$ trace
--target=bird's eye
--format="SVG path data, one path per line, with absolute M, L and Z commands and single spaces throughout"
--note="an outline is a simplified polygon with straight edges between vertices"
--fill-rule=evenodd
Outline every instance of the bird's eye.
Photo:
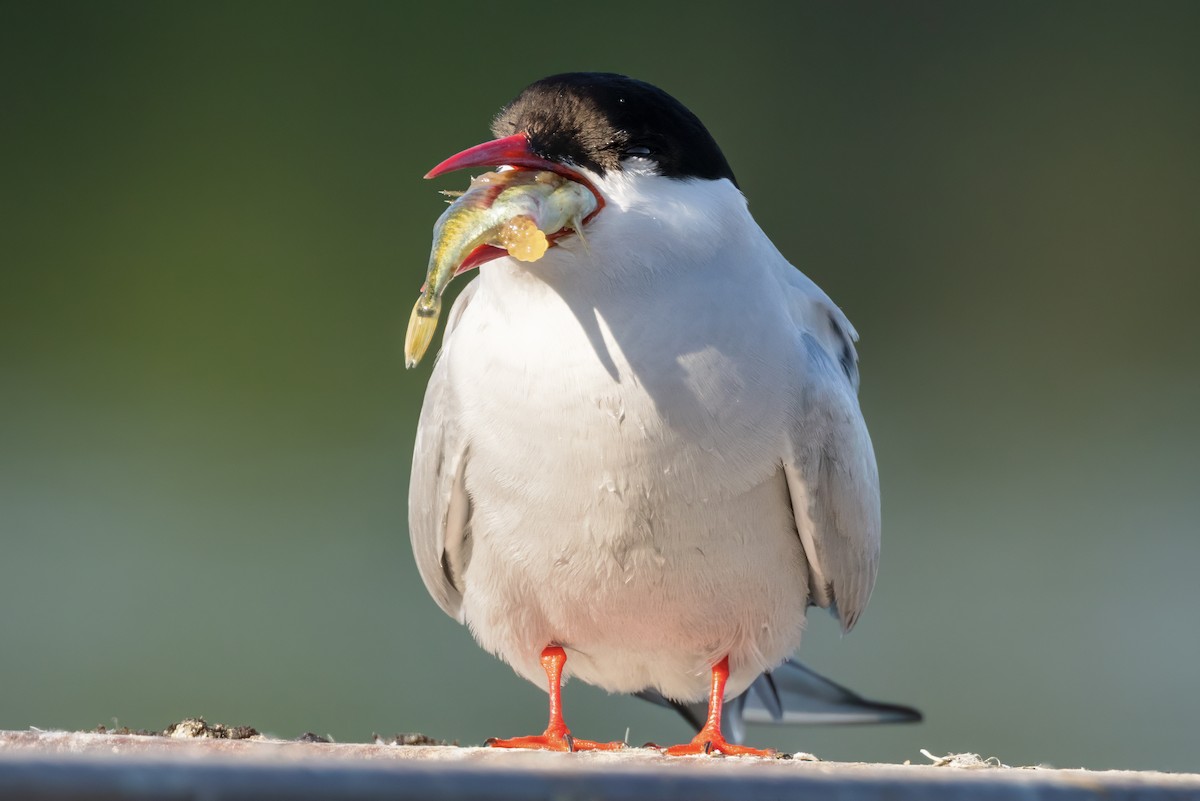
M 643 146 L 633 146 L 628 148 L 625 152 L 627 156 L 636 157 L 647 157 L 651 155 L 651 151 L 649 147 Z

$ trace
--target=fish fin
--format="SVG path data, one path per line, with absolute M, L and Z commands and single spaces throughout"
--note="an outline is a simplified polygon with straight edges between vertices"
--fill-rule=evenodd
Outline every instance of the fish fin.
M 590 246 L 583 232 L 583 228 L 582 219 L 577 215 L 570 221 L 570 226 L 574 232 L 579 238 L 586 252 L 590 253 Z

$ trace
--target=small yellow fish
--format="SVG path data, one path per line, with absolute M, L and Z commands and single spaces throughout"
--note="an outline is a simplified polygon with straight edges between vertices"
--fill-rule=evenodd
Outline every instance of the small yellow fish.
M 550 246 L 547 236 L 569 228 L 582 237 L 582 221 L 597 208 L 596 198 L 588 188 L 553 172 L 524 170 L 507 170 L 502 172 L 490 172 L 473 179 L 469 189 L 456 198 L 436 222 L 425 286 L 411 313 L 405 341 L 406 367 L 415 367 L 429 347 L 439 319 L 443 292 L 462 264 L 478 246 L 491 245 L 505 249 L 511 257 L 528 262 L 538 261 Z

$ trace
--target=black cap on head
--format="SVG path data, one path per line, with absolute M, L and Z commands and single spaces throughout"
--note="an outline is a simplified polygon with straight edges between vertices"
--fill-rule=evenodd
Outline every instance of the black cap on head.
M 656 163 L 660 174 L 672 178 L 728 179 L 736 185 L 736 178 L 717 144 L 697 116 L 667 93 L 647 83 L 612 73 L 569 73 L 547 77 L 530 85 L 497 115 L 491 130 L 499 137 L 525 132 L 535 153 L 550 160 L 569 163 L 601 173 L 621 169 L 621 159 L 642 156 Z

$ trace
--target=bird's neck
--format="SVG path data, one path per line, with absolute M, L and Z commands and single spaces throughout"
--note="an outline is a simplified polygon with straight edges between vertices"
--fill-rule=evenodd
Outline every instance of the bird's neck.
M 638 286 L 685 279 L 689 274 L 698 276 L 712 270 L 741 270 L 766 238 L 750 215 L 743 194 L 727 180 L 670 179 L 658 176 L 613 174 L 600 181 L 607 206 L 585 229 L 585 238 L 569 236 L 537 262 L 527 264 L 506 258 L 484 268 L 488 279 L 519 287 L 534 282 L 561 289 L 568 285 L 577 290 L 602 292 L 606 290 L 635 291 Z

